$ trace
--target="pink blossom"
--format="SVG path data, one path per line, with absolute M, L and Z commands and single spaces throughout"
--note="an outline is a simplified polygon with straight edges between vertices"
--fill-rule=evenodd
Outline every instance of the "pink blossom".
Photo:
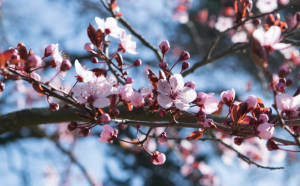
M 281 31 L 280 27 L 276 26 L 271 26 L 268 31 L 264 31 L 264 29 L 263 28 L 259 28 L 257 29 L 253 32 L 253 36 L 260 44 L 262 46 L 268 51 L 271 52 L 274 50 L 281 50 L 289 47 L 290 46 L 289 44 L 281 43 L 280 44 L 281 36 Z
M 278 2 L 283 5 L 287 5 L 290 1 L 291 0 L 279 0 Z
M 278 7 L 277 0 L 258 0 L 256 3 L 257 8 L 258 8 L 261 13 L 265 13 L 270 12 L 274 10 Z
M 100 135 L 99 141 L 101 142 L 105 142 L 112 143 L 114 139 L 116 139 L 118 134 L 118 130 L 116 129 L 115 129 L 109 125 L 103 125 L 101 134 Z
M 219 102 L 217 98 L 215 97 L 213 93 L 207 94 L 203 92 L 199 92 L 197 95 L 197 105 L 201 106 L 201 110 L 206 114 L 211 114 L 218 110 L 218 106 Z
M 84 48 L 87 52 L 92 52 L 94 49 L 94 45 L 91 43 L 85 43 Z
M 102 108 L 106 107 L 110 105 L 110 101 L 108 97 L 109 95 L 113 94 L 114 91 L 112 85 L 105 77 L 101 76 L 95 79 L 96 80 L 89 81 L 81 85 L 78 85 L 73 88 L 73 92 L 75 97 L 77 98 L 80 103 L 87 103 L 92 105 L 97 108 Z
M 263 139 L 268 139 L 272 138 L 273 135 L 275 130 L 274 125 L 270 123 L 265 122 L 265 123 L 260 124 L 257 128 L 258 134 L 259 137 Z
M 158 99 L 157 99 L 160 106 L 164 108 L 170 108 L 174 103 L 176 107 L 176 108 L 180 110 L 187 110 L 190 106 L 188 104 L 196 99 L 196 94 L 195 90 L 189 87 L 184 86 L 184 82 L 183 78 L 181 74 L 175 74 L 170 77 L 169 80 L 164 79 L 160 79 L 158 82 Z
M 56 68 L 59 72 L 61 64 L 63 60 L 63 58 L 60 52 L 59 51 L 59 45 L 57 44 L 51 44 L 49 45 L 45 48 L 45 57 L 51 57 L 50 61 L 52 61 L 51 67 L 52 66 L 53 68 L 57 67 Z
M 267 123 L 269 119 L 269 118 L 267 114 L 260 114 L 259 119 L 260 122 L 263 123 Z
M 119 27 L 115 18 L 111 17 L 106 18 L 106 20 L 102 19 L 98 17 L 95 17 L 95 20 L 97 24 L 99 29 L 103 32 L 115 38 L 120 38 L 122 33 L 126 31 L 125 30 Z
M 105 113 L 101 115 L 100 118 L 101 122 L 105 124 L 108 124 L 111 120 L 111 118 L 109 114 Z
M 162 53 L 164 54 L 170 49 L 170 45 L 168 41 L 169 40 L 164 40 L 160 43 L 159 48 L 160 48 Z
M 130 100 L 131 102 L 131 98 L 134 93 L 134 91 L 132 87 L 132 84 L 127 84 L 125 85 L 119 89 L 119 94 L 120 94 L 122 99 L 129 102 Z
M 143 106 L 145 102 L 144 99 L 144 98 L 141 93 L 138 92 L 134 92 L 130 99 L 132 104 L 134 105 L 132 106 L 139 107 Z
M 228 105 L 231 105 L 229 104 L 233 103 L 235 96 L 235 90 L 233 89 L 231 90 L 223 91 L 220 96 L 221 96 L 221 98 L 222 102 Z
M 215 27 L 218 31 L 222 32 L 232 27 L 233 25 L 233 19 L 229 17 L 220 16 L 219 18 L 218 16 L 218 19 L 215 25 Z
M 156 165 L 161 165 L 165 163 L 166 159 L 166 158 L 165 154 L 157 151 L 156 151 L 154 152 L 153 153 L 151 159 L 153 164 Z
M 246 100 L 245 102 L 247 103 L 248 110 L 252 110 L 256 108 L 258 103 L 257 98 L 256 96 L 250 95 Z
M 285 94 L 278 95 L 276 96 L 276 100 L 277 108 L 282 111 L 292 112 L 296 112 L 300 107 L 300 95 L 298 95 L 294 97 L 284 93 Z
M 97 78 L 95 74 L 91 71 L 84 69 L 81 65 L 78 60 L 75 60 L 75 70 L 78 75 L 77 76 L 77 80 L 80 82 L 86 82 L 94 80 Z
M 125 52 L 127 52 L 134 55 L 137 54 L 136 49 L 136 42 L 132 41 L 131 39 L 131 35 L 129 34 L 124 33 L 126 32 L 122 32 L 120 39 L 120 45 L 121 49 Z

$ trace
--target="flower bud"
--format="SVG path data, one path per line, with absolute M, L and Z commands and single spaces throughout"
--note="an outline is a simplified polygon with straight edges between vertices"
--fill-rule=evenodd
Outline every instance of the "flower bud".
M 278 73 L 279 77 L 284 78 L 290 74 L 291 72 L 291 70 L 288 65 L 282 65 L 280 68 Z
M 105 113 L 101 115 L 100 119 L 102 123 L 107 124 L 111 121 L 111 118 L 109 114 Z
M 182 64 L 181 71 L 182 72 L 190 67 L 189 63 L 186 61 L 185 60 Z
M 170 49 L 170 45 L 168 41 L 166 40 L 164 40 L 160 43 L 159 48 L 160 48 L 162 53 L 163 53 L 163 55 Z
M 142 60 L 140 59 L 138 59 L 132 64 L 136 67 L 143 65 L 142 64 Z
M 252 110 L 256 108 L 258 103 L 257 98 L 257 97 L 252 95 L 250 96 L 249 96 L 245 102 L 247 103 L 248 110 Z
M 161 165 L 165 163 L 166 159 L 166 158 L 165 154 L 164 154 L 160 152 L 157 151 L 153 152 L 151 159 L 152 163 L 155 165 Z
M 85 43 L 84 48 L 87 52 L 92 52 L 94 49 L 94 45 L 91 43 Z
M 272 140 L 268 140 L 266 145 L 269 151 L 276 150 L 280 149 L 279 148 L 277 144 Z
M 50 103 L 49 105 L 49 109 L 52 111 L 58 111 L 59 109 L 59 104 L 55 103 Z
M 195 90 L 195 85 L 196 87 L 195 82 L 191 81 L 187 81 L 189 82 L 186 82 L 184 86 L 191 88 Z
M 167 140 L 166 132 L 162 132 L 158 137 L 158 142 L 162 144 L 166 142 Z
M 44 57 L 53 56 L 58 49 L 58 45 L 56 44 L 50 44 L 45 48 Z
M 95 56 L 94 55 L 91 59 L 91 62 L 95 64 L 98 63 L 99 63 L 99 59 Z
M 68 71 L 72 66 L 72 65 L 69 59 L 64 59 L 62 62 L 60 69 L 62 71 Z
M 265 123 L 268 122 L 269 118 L 267 114 L 260 114 L 259 119 L 260 124 L 261 123 Z
M 4 91 L 5 87 L 5 85 L 3 81 L 0 81 L 0 93 Z
M 133 81 L 132 77 L 127 77 L 126 80 L 126 84 L 131 84 Z
M 272 138 L 275 130 L 274 125 L 270 123 L 265 122 L 265 123 L 260 124 L 257 128 L 258 134 L 259 137 L 263 139 L 268 139 Z
M 239 137 L 235 137 L 234 139 L 234 143 L 237 145 L 241 145 L 244 140 L 243 138 Z
M 179 61 L 186 60 L 190 59 L 190 55 L 189 52 L 185 51 L 182 51 L 182 52 L 179 58 Z
M 114 108 L 112 112 L 113 116 L 117 117 L 118 115 L 119 117 L 120 111 L 118 110 L 120 109 Z
M 68 125 L 68 127 L 67 127 L 69 131 L 74 131 L 77 127 L 78 123 L 74 121 L 71 121 Z
M 26 63 L 25 64 L 26 67 L 25 67 L 27 70 L 35 68 L 39 66 L 41 66 L 42 60 L 39 56 L 34 55 L 30 55 L 32 56 L 29 56 Z
M 221 99 L 223 103 L 229 106 L 232 104 L 235 98 L 235 90 L 233 89 L 231 90 L 223 91 L 221 94 Z

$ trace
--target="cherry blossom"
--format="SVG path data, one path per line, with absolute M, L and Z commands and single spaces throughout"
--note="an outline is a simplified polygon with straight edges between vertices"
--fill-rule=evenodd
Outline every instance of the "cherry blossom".
M 132 89 L 132 84 L 127 84 L 125 85 L 119 89 L 119 93 L 122 99 L 129 102 L 130 100 L 131 102 L 131 97 L 133 96 L 134 92 L 133 87 Z
M 284 93 L 280 95 L 278 95 L 276 96 L 276 100 L 277 108 L 282 111 L 289 112 L 297 112 L 300 107 L 300 95 L 298 95 L 294 97 Z
M 106 107 L 110 105 L 110 101 L 108 97 L 110 95 L 114 92 L 112 84 L 111 84 L 105 77 L 101 76 L 92 81 L 89 81 L 81 85 L 78 85 L 73 88 L 73 93 L 80 103 L 88 103 L 92 105 L 97 108 L 102 108 Z
M 145 102 L 144 99 L 143 95 L 142 94 L 138 92 L 134 92 L 130 99 L 132 104 L 134 105 L 132 106 L 139 107 L 143 106 Z
M 221 96 L 221 98 L 222 102 L 228 105 L 230 105 L 232 102 L 233 104 L 233 102 L 235 98 L 235 90 L 233 89 L 231 90 L 223 91 L 220 96 Z
M 78 60 L 75 60 L 75 70 L 78 75 L 77 76 L 77 80 L 80 82 L 87 82 L 92 81 L 96 79 L 97 79 L 96 75 L 91 71 L 84 69 L 81 64 L 80 64 Z
M 44 56 L 48 58 L 48 57 L 52 57 L 49 59 L 51 63 L 51 65 L 54 69 L 55 66 L 56 68 L 59 72 L 61 64 L 63 60 L 63 58 L 60 52 L 59 51 L 59 45 L 57 44 L 50 44 L 45 48 L 45 52 Z
M 289 44 L 281 43 L 280 44 L 281 36 L 281 31 L 280 27 L 276 26 L 271 26 L 268 31 L 264 31 L 264 29 L 260 27 L 253 32 L 253 36 L 260 44 L 262 46 L 268 51 L 271 52 L 274 50 L 281 50 L 289 47 L 290 46 Z
M 229 17 L 220 16 L 219 18 L 218 16 L 218 19 L 215 25 L 215 27 L 218 31 L 222 32 L 233 26 L 233 19 Z
M 101 142 L 105 142 L 112 143 L 114 139 L 116 139 L 118 134 L 118 130 L 116 129 L 115 129 L 109 125 L 105 125 L 102 127 L 102 131 L 100 135 L 99 141 Z
M 268 139 L 272 138 L 275 130 L 275 128 L 273 124 L 265 122 L 265 123 L 260 124 L 257 128 L 258 134 L 259 137 L 263 139 Z
M 247 103 L 248 110 L 252 110 L 256 108 L 258 103 L 257 98 L 256 96 L 250 95 L 246 100 L 245 102 Z
M 97 24 L 99 29 L 103 32 L 115 38 L 120 38 L 122 33 L 125 33 L 125 30 L 119 27 L 115 18 L 111 17 L 106 18 L 106 20 L 102 19 L 98 17 L 95 17 L 95 21 Z
M 270 12 L 274 10 L 278 7 L 277 0 L 258 0 L 256 3 L 257 8 L 258 8 L 261 13 L 265 13 Z
M 151 159 L 153 164 L 156 165 L 161 165 L 165 163 L 166 159 L 166 158 L 165 154 L 157 151 L 156 151 L 154 152 L 153 153 Z
M 203 92 L 199 92 L 197 95 L 197 105 L 199 105 L 201 110 L 206 114 L 211 114 L 218 110 L 218 106 L 219 102 L 217 98 L 215 97 L 213 93 L 207 94 Z
M 120 39 L 120 45 L 121 51 L 126 52 L 127 52 L 134 55 L 137 54 L 136 49 L 136 42 L 135 42 L 131 40 L 131 35 L 129 34 L 124 33 L 126 32 L 122 32 Z
M 170 108 L 174 103 L 176 107 L 176 108 L 180 110 L 187 110 L 190 106 L 188 104 L 196 99 L 196 94 L 195 90 L 189 87 L 185 86 L 184 87 L 184 82 L 183 78 L 181 74 L 173 74 L 169 79 L 169 80 L 164 79 L 160 79 L 158 82 L 158 97 L 157 99 L 160 106 L 164 108 Z

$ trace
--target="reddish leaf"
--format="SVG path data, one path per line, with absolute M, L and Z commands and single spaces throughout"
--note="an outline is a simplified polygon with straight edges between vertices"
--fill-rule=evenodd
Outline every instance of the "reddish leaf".
M 190 135 L 186 137 L 186 139 L 191 140 L 197 140 L 201 139 L 201 138 L 203 135 L 205 131 L 206 130 L 200 129 L 192 132 L 191 133 Z
M 14 52 L 14 49 L 9 49 L 11 50 L 7 50 L 2 53 L 0 53 L 0 69 L 2 69 L 5 65 L 5 64 L 12 56 Z
M 87 30 L 88 36 L 89 38 L 92 43 L 98 47 L 100 47 L 102 42 L 102 35 L 103 35 L 101 30 L 100 29 L 96 30 L 90 23 Z
M 157 88 L 157 84 L 158 80 L 157 76 L 153 73 L 151 69 L 149 69 L 151 68 L 147 69 L 147 72 L 148 78 L 153 86 L 153 87 Z
M 21 59 L 26 60 L 27 60 L 28 55 L 27 50 L 24 44 L 22 43 L 18 43 L 17 48 L 18 51 L 21 58 Z
M 234 105 L 231 109 L 230 112 L 231 118 L 233 122 L 239 124 L 243 122 L 245 117 L 247 113 L 247 105 L 246 103 L 242 103 L 238 105 Z

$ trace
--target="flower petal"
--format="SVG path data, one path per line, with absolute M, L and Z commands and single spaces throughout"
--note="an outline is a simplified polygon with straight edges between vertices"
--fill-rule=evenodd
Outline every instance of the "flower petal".
M 173 103 L 171 98 L 168 96 L 162 95 L 164 94 L 159 94 L 157 100 L 160 106 L 166 109 L 171 107 Z
M 158 81 L 158 92 L 165 95 L 170 95 L 171 91 L 171 87 L 168 81 L 163 79 L 162 79 Z
M 110 100 L 107 98 L 102 97 L 98 98 L 93 102 L 93 106 L 97 108 L 102 108 L 106 107 L 110 105 Z
M 195 100 L 197 96 L 197 94 L 195 90 L 191 88 L 187 87 L 184 87 L 182 91 L 179 92 L 179 99 L 183 101 L 185 103 L 189 103 Z
M 179 90 L 183 89 L 184 85 L 184 82 L 183 78 L 181 74 L 175 74 L 171 76 L 169 80 L 171 86 L 173 90 Z
M 175 103 L 176 108 L 180 110 L 185 111 L 189 109 L 190 107 L 191 106 L 187 103 L 185 103 L 180 100 L 176 100 Z

